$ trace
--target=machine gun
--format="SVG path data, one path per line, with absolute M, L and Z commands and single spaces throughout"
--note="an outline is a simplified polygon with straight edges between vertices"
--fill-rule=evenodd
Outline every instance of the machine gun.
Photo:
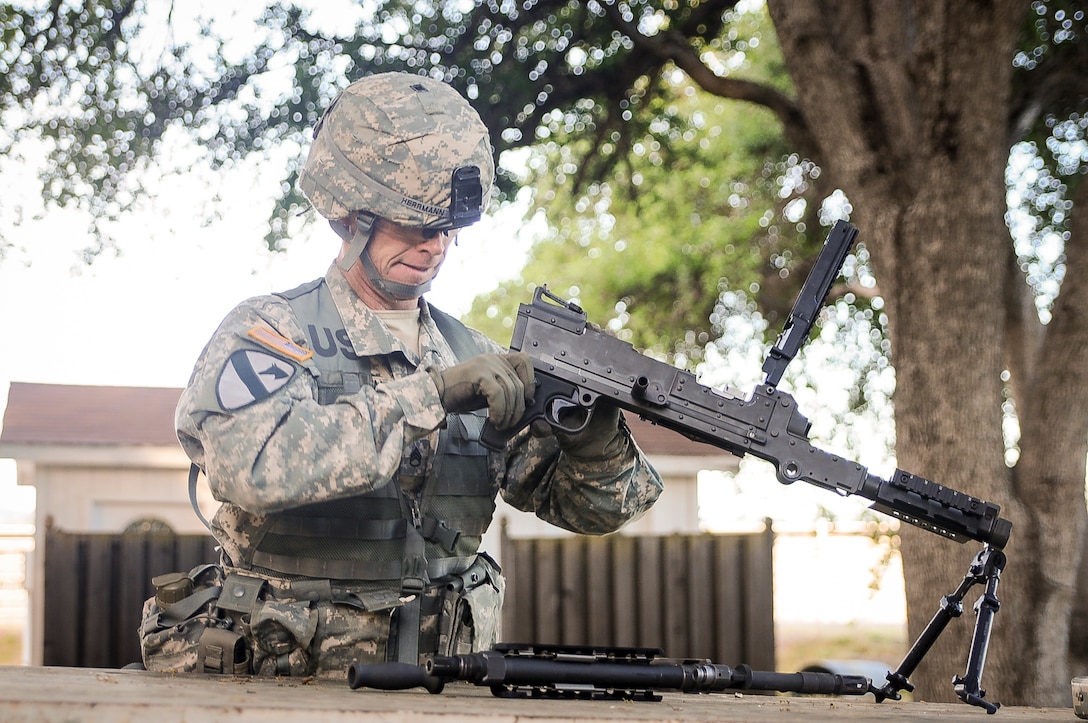
M 913 690 L 907 679 L 952 617 L 958 617 L 962 598 L 973 584 L 985 584 L 986 592 L 977 609 L 976 625 L 967 674 L 953 682 L 959 698 L 994 712 L 997 706 L 984 700 L 985 693 L 979 686 L 993 616 L 997 609 L 996 586 L 1005 562 L 1004 549 L 1011 533 L 1012 523 L 1000 517 L 1000 507 L 898 468 L 887 480 L 876 476 L 859 463 L 819 449 L 809 442 L 809 420 L 801 414 L 793 397 L 777 388 L 784 370 L 806 341 L 858 231 L 850 224 L 839 220 L 832 229 L 778 339 L 763 365 L 765 380 L 746 396 L 701 385 L 693 374 L 653 359 L 591 324 L 582 308 L 538 287 L 531 303 L 520 305 L 510 347 L 530 355 L 538 382 L 534 400 L 516 426 L 501 431 L 486 423 L 480 440 L 491 449 L 501 449 L 516 432 L 538 419 L 571 434 L 584 429 L 598 403 L 614 404 L 651 422 L 742 457 L 749 454 L 773 464 L 780 483 L 806 482 L 841 495 L 857 495 L 871 501 L 873 509 L 960 543 L 973 539 L 986 546 L 972 563 L 961 587 L 949 596 L 899 668 L 880 691 L 877 697 L 898 699 L 900 690 Z
M 676 691 L 688 693 L 713 693 L 735 690 L 859 696 L 872 691 L 871 680 L 863 676 L 815 672 L 786 673 L 757 671 L 746 665 L 734 668 L 705 660 L 661 658 L 663 651 L 657 648 L 572 646 L 529 644 L 500 644 L 491 650 L 470 654 L 433 657 L 423 667 L 397 663 L 355 664 L 348 669 L 349 686 L 353 688 L 404 689 L 421 686 L 432 693 L 441 693 L 447 681 L 458 680 L 489 687 L 494 695 L 500 697 L 568 697 L 646 701 L 661 700 L 656 691 Z
M 642 354 L 631 345 L 592 326 L 581 308 L 538 286 L 532 304 L 520 306 L 510 347 L 530 354 L 538 384 L 533 402 L 516 425 L 500 431 L 486 422 L 481 441 L 491 449 L 501 449 L 516 432 L 539 418 L 567 433 L 582 431 L 599 403 L 612 403 L 649 421 L 743 458 L 747 453 L 774 464 L 778 480 L 787 485 L 801 480 L 843 495 L 858 495 L 874 502 L 871 508 L 961 543 L 969 539 L 1004 548 L 1011 532 L 1011 523 L 999 517 L 1000 507 L 897 468 L 887 481 L 872 474 L 861 464 L 816 448 L 808 442 L 809 421 L 801 413 L 792 396 L 776 388 L 783 371 L 807 339 L 832 284 L 858 231 L 842 220 L 833 228 L 780 336 L 762 368 L 767 378 L 746 398 L 730 390 L 722 392 L 699 383 L 693 374 Z

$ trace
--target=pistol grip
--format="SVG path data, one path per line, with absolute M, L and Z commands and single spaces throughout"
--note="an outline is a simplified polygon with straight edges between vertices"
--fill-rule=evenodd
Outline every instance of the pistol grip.
M 569 415 L 562 413 L 572 408 L 582 406 L 578 403 L 580 391 L 575 385 L 542 374 L 537 370 L 536 392 L 532 401 L 521 418 L 513 426 L 499 430 L 488 420 L 484 424 L 480 440 L 485 447 L 497 451 L 503 449 L 516 434 L 537 419 L 544 419 L 550 426 L 572 433 L 581 430 L 588 421 L 591 410 L 586 408 L 584 415 L 578 415 L 579 423 L 575 426 L 564 425 L 561 416 L 569 419 Z

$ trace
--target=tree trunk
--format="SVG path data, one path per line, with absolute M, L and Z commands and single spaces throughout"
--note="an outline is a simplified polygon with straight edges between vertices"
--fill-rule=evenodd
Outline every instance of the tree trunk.
M 1069 703 L 1070 652 L 1078 652 L 1085 645 L 1083 628 L 1075 632 L 1071 624 L 1088 513 L 1084 504 L 1086 468 L 1085 441 L 1088 436 L 1088 367 L 1088 290 L 1084 282 L 1088 275 L 1088 184 L 1079 183 L 1066 251 L 1066 275 L 1047 329 L 1021 412 L 1021 457 L 1015 469 L 1014 483 L 1017 497 L 1025 502 L 1027 523 L 1021 531 L 1032 555 L 1023 572 L 1031 631 L 1021 668 L 1032 678 L 1029 684 L 1033 697 L 1053 705 Z M 1083 615 L 1085 601 L 1080 598 L 1078 614 Z M 1076 675 L 1088 673 L 1081 668 Z
M 1074 228 L 1062 294 L 1037 356 L 1030 347 L 1035 325 L 1010 327 L 1023 291 L 1009 287 L 1019 276 L 1008 273 L 1009 235 L 1004 223 L 1011 64 L 1017 32 L 1026 17 L 1028 2 L 834 2 L 770 0 L 769 6 L 804 119 L 819 151 L 816 159 L 850 199 L 887 305 L 897 381 L 895 396 L 898 464 L 904 469 L 1000 504 L 1015 526 L 998 595 L 1001 601 L 982 683 L 994 701 L 1068 706 L 1070 618 L 1085 519 L 1084 492 L 1088 430 L 1084 416 L 1085 302 L 1079 288 L 1088 272 L 1083 229 Z M 943 596 L 956 588 L 980 545 L 961 546 L 904 525 L 903 547 L 910 635 L 915 638 L 937 610 Z M 912 677 L 918 699 L 954 700 L 951 677 L 964 672 L 974 621 L 973 605 L 982 589 L 964 599 L 964 616 L 954 621 Z M 1005 463 L 1002 371 L 1016 365 L 1022 454 L 1013 471 Z

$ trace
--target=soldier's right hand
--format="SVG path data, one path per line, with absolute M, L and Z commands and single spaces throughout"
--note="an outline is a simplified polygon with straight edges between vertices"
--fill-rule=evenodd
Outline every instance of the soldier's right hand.
M 487 408 L 489 422 L 499 430 L 513 426 L 523 415 L 535 392 L 535 376 L 530 357 L 525 352 L 511 352 L 503 354 L 488 353 L 478 356 L 444 370 L 428 369 L 436 385 L 445 411 L 458 413 Z

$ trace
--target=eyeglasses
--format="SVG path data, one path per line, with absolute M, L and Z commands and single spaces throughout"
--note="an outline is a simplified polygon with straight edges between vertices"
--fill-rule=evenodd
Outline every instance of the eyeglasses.
M 410 245 L 433 240 L 441 235 L 446 238 L 456 238 L 457 229 L 420 229 L 416 227 L 403 226 L 384 219 L 380 219 L 375 229 L 404 243 Z

